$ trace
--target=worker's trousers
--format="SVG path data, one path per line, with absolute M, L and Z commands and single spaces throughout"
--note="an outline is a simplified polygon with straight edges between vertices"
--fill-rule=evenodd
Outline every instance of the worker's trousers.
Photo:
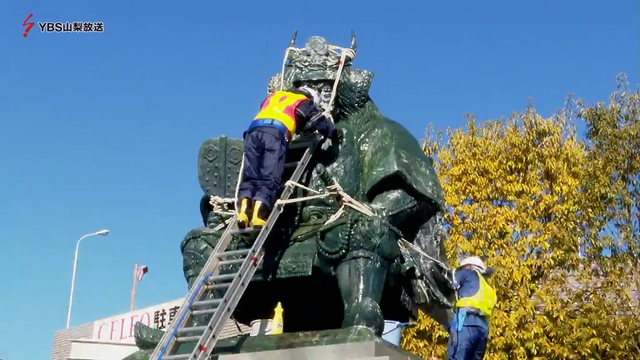
M 281 185 L 287 149 L 287 145 L 282 136 L 277 136 L 272 132 L 259 130 L 261 128 L 254 128 L 245 133 L 244 142 L 244 163 L 241 173 L 241 180 L 238 189 L 238 199 L 248 198 L 255 201 L 261 201 L 267 208 L 271 208 L 275 202 L 275 197 Z
M 447 351 L 447 360 L 482 360 L 485 354 L 488 337 L 488 329 L 480 326 L 473 326 L 463 325 L 459 332 L 456 328 L 451 329 Z

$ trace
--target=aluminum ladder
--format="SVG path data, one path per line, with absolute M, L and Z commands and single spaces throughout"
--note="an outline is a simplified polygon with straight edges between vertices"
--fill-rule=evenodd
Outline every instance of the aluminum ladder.
M 230 318 L 265 255 L 262 248 L 272 229 L 284 209 L 284 204 L 276 204 L 250 249 L 226 251 L 234 235 L 255 233 L 259 231 L 251 228 L 241 230 L 237 229 L 236 216 L 231 220 L 187 296 L 174 321 L 167 329 L 151 356 L 149 360 L 206 360 L 213 350 L 223 329 Z M 323 138 L 317 134 L 311 134 L 307 138 L 295 141 L 290 144 L 285 169 L 284 183 L 287 171 L 294 167 L 295 169 L 289 180 L 298 182 Z M 187 326 L 193 316 L 212 314 L 207 326 Z M 180 344 L 197 341 L 195 347 L 190 354 L 174 354 Z M 241 265 L 237 273 L 219 275 L 221 265 Z M 294 190 L 293 186 L 284 186 L 280 199 L 285 200 L 290 198 Z M 217 299 L 213 290 L 223 291 L 224 295 Z M 290 161 L 290 157 L 300 158 L 296 161 Z M 241 257 L 237 259 L 228 259 L 233 257 Z

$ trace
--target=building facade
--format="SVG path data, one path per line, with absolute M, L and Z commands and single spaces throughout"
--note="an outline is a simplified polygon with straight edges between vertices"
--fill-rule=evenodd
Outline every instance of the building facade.
M 54 339 L 52 351 L 52 360 L 120 360 L 136 351 L 134 332 L 134 326 L 137 321 L 156 329 L 165 329 L 174 319 L 184 299 L 179 299 L 173 301 L 110 317 L 72 328 L 58 331 L 54 335 Z M 224 338 L 250 332 L 250 328 L 231 320 L 225 327 L 220 338 Z

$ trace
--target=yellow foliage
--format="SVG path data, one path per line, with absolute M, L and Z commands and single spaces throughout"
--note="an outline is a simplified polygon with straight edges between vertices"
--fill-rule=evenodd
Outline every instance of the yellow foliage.
M 447 130 L 447 141 L 443 144 L 431 128 L 424 143 L 424 151 L 433 157 L 444 190 L 447 207 L 448 238 L 446 250 L 453 267 L 462 256 L 482 256 L 497 271 L 490 281 L 498 293 L 499 302 L 490 321 L 491 331 L 486 359 L 640 359 L 640 317 L 638 313 L 638 295 L 630 297 L 639 285 L 638 264 L 640 245 L 639 190 L 636 183 L 640 180 L 640 98 L 638 93 L 629 93 L 621 76 L 618 90 L 614 93 L 608 106 L 601 104 L 586 108 L 570 99 L 565 110 L 545 120 L 530 106 L 524 112 L 505 119 L 479 123 L 470 115 L 465 129 Z M 425 315 L 421 315 L 417 327 L 405 330 L 403 347 L 425 358 L 443 358 L 446 351 L 447 333 Z M 576 131 L 577 121 L 585 121 L 587 130 L 586 138 L 581 138 Z

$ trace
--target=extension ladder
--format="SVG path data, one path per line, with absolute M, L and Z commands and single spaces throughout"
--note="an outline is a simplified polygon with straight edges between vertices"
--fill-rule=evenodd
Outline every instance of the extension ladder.
M 251 228 L 241 230 L 237 229 L 236 214 L 223 233 L 176 316 L 174 321 L 166 330 L 164 335 L 152 354 L 149 360 L 205 360 L 213 350 L 220 334 L 232 315 L 245 290 L 260 264 L 264 255 L 262 248 L 272 229 L 284 209 L 284 204 L 277 201 L 264 226 L 259 231 Z M 283 182 L 288 180 L 298 183 L 310 161 L 322 138 L 319 134 L 313 134 L 309 138 L 290 143 Z M 252 233 L 259 233 L 250 249 L 226 251 L 234 235 Z M 206 326 L 188 326 L 192 317 L 206 314 L 213 315 Z M 197 341 L 195 347 L 190 354 L 175 354 L 180 344 Z M 241 264 L 237 273 L 219 275 L 220 266 Z M 279 200 L 286 200 L 290 198 L 294 190 L 293 186 L 285 186 Z M 225 293 L 222 297 L 217 298 L 213 290 Z M 290 179 L 286 179 L 286 174 L 295 167 Z M 290 161 L 291 157 L 299 160 Z

